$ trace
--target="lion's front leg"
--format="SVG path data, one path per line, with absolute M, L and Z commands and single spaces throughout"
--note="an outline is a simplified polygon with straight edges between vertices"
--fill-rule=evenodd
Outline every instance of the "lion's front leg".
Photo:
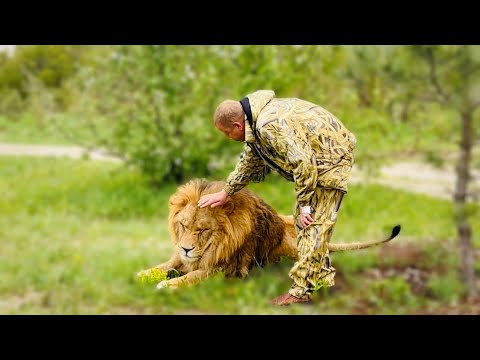
M 213 274 L 211 271 L 201 270 L 196 270 L 186 274 L 186 275 L 168 280 L 161 281 L 157 286 L 157 289 L 167 288 L 171 288 L 175 289 L 181 286 L 187 286 L 194 285 L 204 280 Z
M 154 268 L 155 269 L 156 269 L 167 272 L 171 269 L 179 270 L 182 264 L 182 263 L 178 254 L 179 253 L 175 253 L 168 261 L 160 264 L 151 268 L 138 272 L 137 275 L 138 277 L 145 276 L 149 276 Z

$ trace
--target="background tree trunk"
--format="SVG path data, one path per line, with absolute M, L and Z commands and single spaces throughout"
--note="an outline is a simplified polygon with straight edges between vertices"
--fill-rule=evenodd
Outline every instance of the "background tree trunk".
M 472 147 L 472 123 L 473 115 L 471 111 L 467 110 L 461 114 L 462 126 L 462 134 L 460 146 L 460 154 L 457 165 L 456 170 L 457 175 L 454 198 L 454 202 L 457 216 L 456 223 L 458 235 L 460 254 L 460 276 L 467 288 L 468 299 L 471 299 L 476 296 L 475 276 L 473 263 L 472 234 L 471 226 L 468 220 L 467 203 L 467 196 L 468 184 L 470 176 L 470 167 Z

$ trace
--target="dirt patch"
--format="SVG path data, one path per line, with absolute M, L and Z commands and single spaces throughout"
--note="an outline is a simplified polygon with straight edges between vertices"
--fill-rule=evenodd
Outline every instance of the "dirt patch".
M 379 281 L 386 278 L 401 277 L 410 285 L 410 289 L 412 293 L 418 296 L 424 296 L 428 297 L 432 296 L 427 286 L 428 280 L 432 275 L 445 273 L 448 269 L 448 265 L 444 262 L 437 260 L 440 258 L 445 258 L 454 250 L 451 245 L 439 245 L 431 240 L 425 240 L 422 247 L 410 242 L 402 243 L 393 243 L 383 247 L 379 251 L 379 263 L 377 268 L 365 270 L 364 274 L 367 279 Z M 432 245 L 436 246 L 434 252 L 430 249 Z
M 106 151 L 101 149 L 91 150 L 77 146 L 66 146 L 44 145 L 14 144 L 0 144 L 0 155 L 9 156 L 24 156 L 47 157 L 65 157 L 77 159 L 90 158 L 88 159 L 95 160 L 117 162 L 121 162 L 120 158 L 109 155 Z
M 32 291 L 28 291 L 23 295 L 12 295 L 5 298 L 0 299 L 0 314 L 10 314 L 21 310 L 22 306 L 29 304 L 41 304 L 43 300 L 44 296 L 42 293 Z
M 476 299 L 469 301 L 451 305 L 446 305 L 433 308 L 422 309 L 414 314 L 431 315 L 480 315 L 480 297 Z
M 379 184 L 398 189 L 431 196 L 452 201 L 456 176 L 454 168 L 450 166 L 439 168 L 425 162 L 409 161 L 399 161 L 392 165 L 385 166 L 380 169 L 380 176 L 370 177 L 365 173 L 359 169 L 354 167 L 352 174 L 352 183 L 359 183 L 368 182 Z M 471 200 L 475 201 L 479 201 L 477 193 L 480 188 L 480 171 L 472 169 L 471 180 L 469 185 Z
M 432 296 L 428 290 L 427 285 L 428 280 L 432 273 L 433 272 L 413 267 L 408 267 L 403 269 L 392 268 L 386 269 L 369 269 L 363 273 L 366 279 L 375 281 L 379 281 L 386 278 L 401 277 L 410 285 L 410 289 L 412 293 L 418 296 Z

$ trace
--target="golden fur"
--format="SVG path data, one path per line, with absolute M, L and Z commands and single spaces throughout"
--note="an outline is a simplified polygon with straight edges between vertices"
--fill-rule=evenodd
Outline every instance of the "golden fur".
M 253 266 L 262 266 L 279 261 L 283 256 L 297 260 L 296 234 L 293 218 L 279 215 L 275 210 L 256 195 L 245 188 L 229 197 L 223 206 L 199 208 L 196 204 L 202 195 L 217 192 L 223 188 L 224 182 L 212 182 L 202 179 L 194 179 L 183 185 L 169 198 L 169 216 L 168 220 L 169 230 L 176 250 L 168 261 L 157 266 L 155 268 L 165 271 L 176 269 L 182 276 L 163 281 L 158 284 L 157 288 L 168 287 L 175 288 L 182 284 L 194 284 L 219 271 L 223 271 L 227 277 L 246 277 Z M 380 244 L 381 242 L 346 244 L 329 244 L 330 251 L 354 249 Z

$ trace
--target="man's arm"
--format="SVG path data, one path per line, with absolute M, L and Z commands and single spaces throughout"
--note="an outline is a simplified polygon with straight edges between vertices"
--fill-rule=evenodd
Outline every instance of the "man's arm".
M 227 194 L 231 195 L 236 192 L 247 186 L 250 181 L 258 182 L 263 181 L 268 172 L 268 168 L 265 163 L 253 150 L 248 144 L 246 144 L 243 152 L 235 168 L 227 178 L 224 189 Z
M 214 207 L 223 205 L 226 201 L 229 195 L 231 195 L 245 187 L 251 180 L 255 182 L 263 181 L 268 172 L 267 167 L 263 160 L 254 152 L 250 146 L 246 144 L 240 159 L 235 168 L 230 174 L 227 179 L 225 187 L 220 192 L 204 195 L 198 200 L 198 206 L 201 208 L 208 206 Z

